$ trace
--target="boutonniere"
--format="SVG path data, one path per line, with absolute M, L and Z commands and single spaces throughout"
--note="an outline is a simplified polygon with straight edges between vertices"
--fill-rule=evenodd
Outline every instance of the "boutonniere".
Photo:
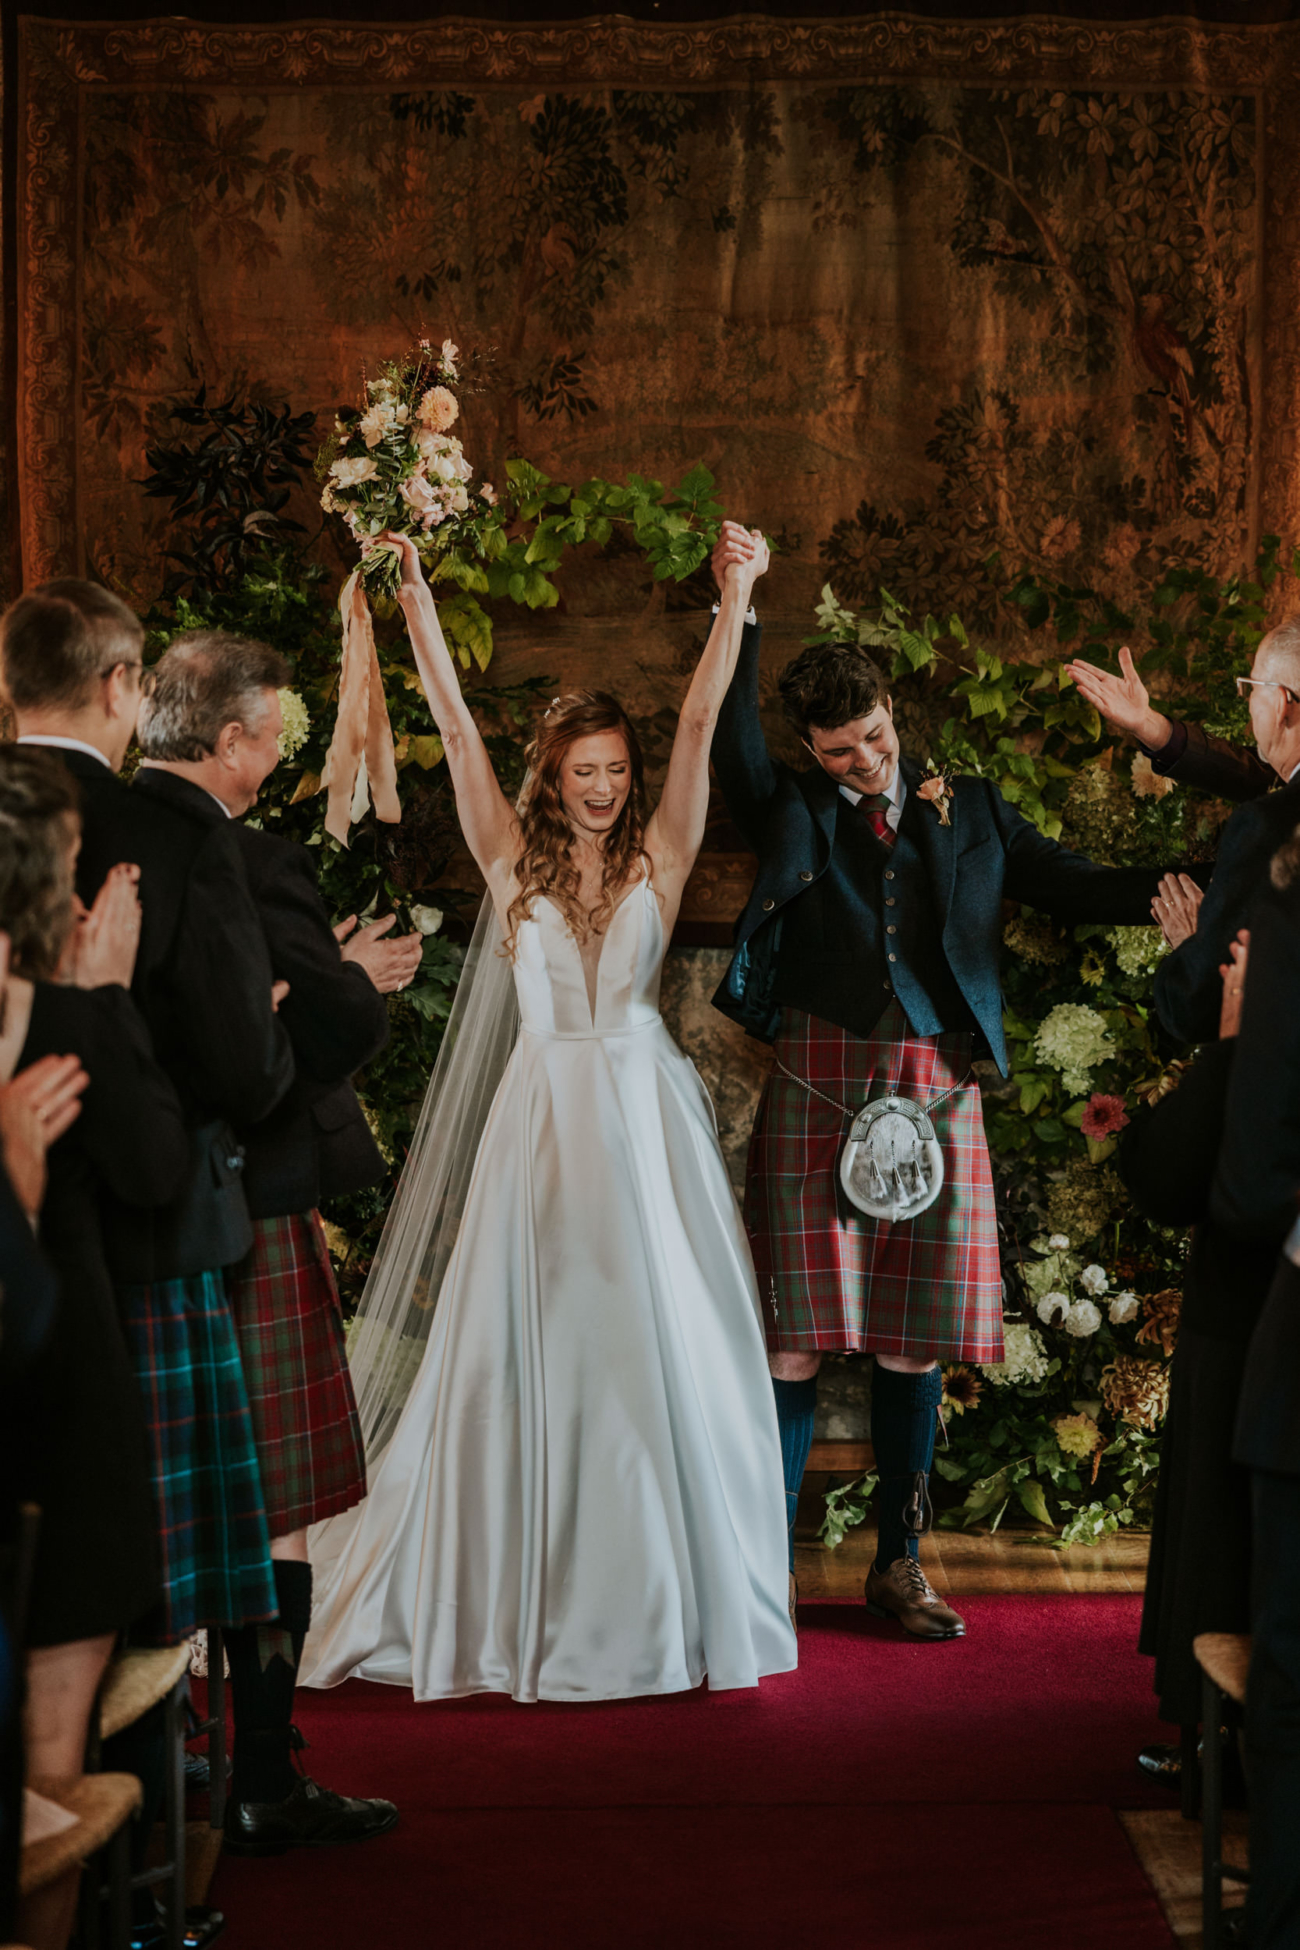
M 949 807 L 953 796 L 951 786 L 946 775 L 931 768 L 931 774 L 918 787 L 918 798 L 937 807 L 941 826 L 950 826 Z

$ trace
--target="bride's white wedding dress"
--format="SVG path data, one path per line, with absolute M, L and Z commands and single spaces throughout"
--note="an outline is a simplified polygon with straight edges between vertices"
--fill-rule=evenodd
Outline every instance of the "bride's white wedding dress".
M 580 952 L 559 911 L 543 897 L 519 932 L 514 972 L 522 1029 L 490 1112 L 422 1366 L 362 1505 L 312 1531 L 317 1603 L 302 1667 L 303 1683 L 329 1687 L 353 1675 L 412 1687 L 420 1700 L 499 1690 L 522 1700 L 596 1701 L 710 1686 L 742 1688 L 798 1663 L 787 1607 L 787 1544 L 781 1454 L 749 1250 L 718 1144 L 711 1103 L 695 1070 L 662 1026 L 657 998 L 666 943 L 657 901 L 647 878 L 622 901 L 602 942 L 593 1019 Z

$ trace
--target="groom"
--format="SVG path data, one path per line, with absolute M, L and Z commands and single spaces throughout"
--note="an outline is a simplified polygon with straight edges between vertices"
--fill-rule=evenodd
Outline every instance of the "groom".
M 971 1057 L 990 1056 L 1007 1072 L 998 961 L 1003 896 L 1026 902 L 1066 923 L 1150 924 L 1159 871 L 1102 869 L 1041 835 L 983 778 L 932 781 L 899 749 L 885 677 L 857 644 L 825 644 L 803 651 L 778 679 L 785 712 L 810 761 L 800 772 L 770 758 L 757 709 L 760 627 L 750 623 L 718 724 L 712 758 L 731 817 L 759 858 L 756 881 L 738 927 L 734 957 L 714 1004 L 776 1051 L 752 1135 L 745 1211 L 764 1305 L 782 1445 L 791 1546 L 799 1487 L 812 1438 L 818 1368 L 823 1351 L 874 1352 L 871 1429 L 880 1484 L 878 1553 L 866 1583 L 866 1603 L 920 1639 L 962 1636 L 964 1620 L 938 1598 L 918 1565 L 919 1537 L 929 1526 L 928 1484 L 942 1384 L 938 1361 L 1002 1359 L 1001 1288 L 992 1181 Z M 838 1161 L 853 1113 L 888 1088 L 927 1104 L 946 1164 L 940 1197 L 920 1216 L 890 1225 L 859 1212 L 839 1192 Z M 717 579 L 749 549 L 746 530 L 727 521 L 712 561 Z

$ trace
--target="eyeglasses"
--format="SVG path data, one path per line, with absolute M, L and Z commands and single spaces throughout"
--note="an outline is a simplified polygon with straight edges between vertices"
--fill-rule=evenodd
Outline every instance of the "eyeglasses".
M 1261 680 L 1239 675 L 1235 680 L 1238 696 L 1248 697 L 1250 687 L 1283 689 L 1292 702 L 1299 701 L 1293 688 L 1284 684 L 1277 680 Z

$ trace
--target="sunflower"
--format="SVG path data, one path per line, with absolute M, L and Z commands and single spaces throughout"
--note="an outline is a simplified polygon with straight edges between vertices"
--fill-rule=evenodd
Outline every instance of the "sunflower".
M 971 1409 L 978 1407 L 983 1387 L 983 1379 L 967 1366 L 958 1364 L 944 1369 L 941 1406 L 952 1410 L 960 1415 Z
M 1169 1389 L 1169 1371 L 1163 1362 L 1147 1360 L 1134 1356 L 1122 1355 L 1104 1369 L 1101 1378 L 1102 1395 L 1107 1407 L 1120 1420 L 1140 1429 L 1154 1430 L 1167 1412 Z

